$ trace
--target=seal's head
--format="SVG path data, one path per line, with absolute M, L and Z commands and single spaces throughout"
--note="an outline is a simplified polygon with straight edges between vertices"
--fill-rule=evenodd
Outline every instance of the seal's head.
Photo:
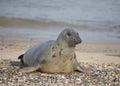
M 69 47 L 74 47 L 78 44 L 82 42 L 81 37 L 80 39 L 79 33 L 73 30 L 74 29 L 70 29 L 66 28 L 68 29 L 64 29 L 59 36 L 57 40 L 57 41 L 66 43 Z

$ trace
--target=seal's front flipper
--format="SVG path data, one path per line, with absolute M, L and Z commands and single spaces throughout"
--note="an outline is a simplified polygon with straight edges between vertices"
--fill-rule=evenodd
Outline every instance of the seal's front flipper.
M 25 73 L 32 72 L 38 70 L 40 66 L 38 65 L 34 65 L 32 66 L 26 67 L 19 70 L 20 73 Z
M 88 73 L 93 70 L 93 68 L 89 66 L 90 67 L 80 66 L 82 65 L 77 65 L 76 70 L 77 71 L 83 73 Z
M 79 65 L 78 65 L 75 70 L 79 72 L 84 73 L 88 72 L 86 68 L 84 68 Z

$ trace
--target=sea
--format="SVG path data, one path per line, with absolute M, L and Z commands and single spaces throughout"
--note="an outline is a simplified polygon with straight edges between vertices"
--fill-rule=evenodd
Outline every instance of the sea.
M 61 31 L 66 28 L 72 28 L 79 32 L 81 39 L 85 42 L 111 42 L 120 43 L 120 0 L 0 0 L 0 40 L 44 40 L 44 41 L 52 39 L 55 40 Z

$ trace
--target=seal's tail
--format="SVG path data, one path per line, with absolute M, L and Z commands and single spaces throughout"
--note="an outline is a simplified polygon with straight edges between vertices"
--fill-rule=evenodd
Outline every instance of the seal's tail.
M 17 58 L 20 59 L 22 64 L 24 64 L 23 58 L 24 54 L 21 55 Z

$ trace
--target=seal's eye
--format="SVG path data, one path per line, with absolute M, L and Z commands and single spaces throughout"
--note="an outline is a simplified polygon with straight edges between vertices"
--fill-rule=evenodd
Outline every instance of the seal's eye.
M 69 36 L 73 35 L 69 32 L 66 34 Z

